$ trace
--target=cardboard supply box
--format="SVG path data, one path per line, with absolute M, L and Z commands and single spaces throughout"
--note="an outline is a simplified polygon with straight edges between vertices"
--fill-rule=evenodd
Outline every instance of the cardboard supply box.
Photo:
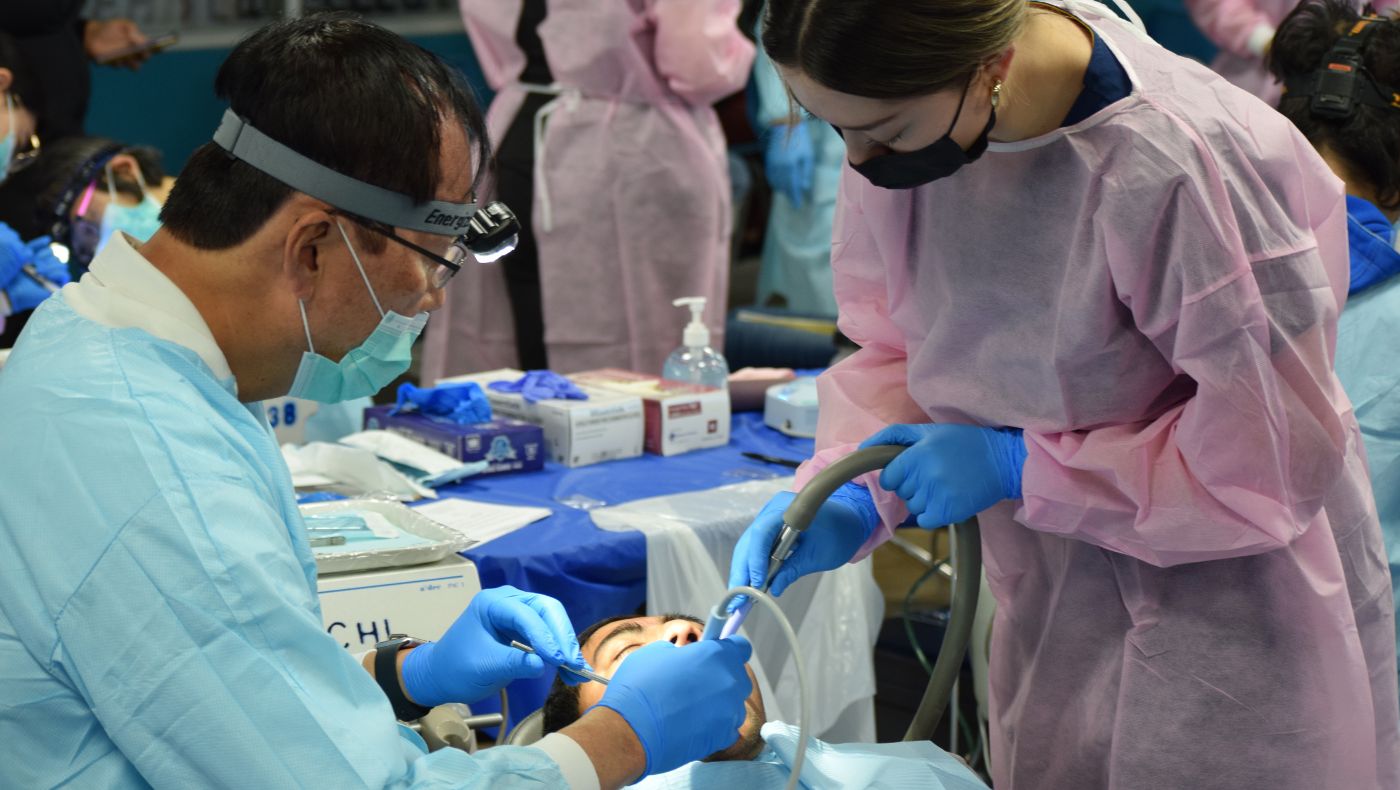
M 496 419 L 486 423 L 464 424 L 437 420 L 415 412 L 392 414 L 393 406 L 384 405 L 367 408 L 363 419 L 365 429 L 381 429 L 398 433 L 466 463 L 486 461 L 490 464 L 483 474 L 541 470 L 546 453 L 543 432 L 539 426 L 515 419 Z
M 569 377 L 581 385 L 597 389 L 635 395 L 642 399 L 645 412 L 645 447 L 648 452 L 668 456 L 690 451 L 724 446 L 729 443 L 731 426 L 730 398 L 726 390 L 693 384 L 664 380 L 659 377 L 617 369 L 604 369 L 576 374 Z
M 546 400 L 530 405 L 520 394 L 499 392 L 488 387 L 491 381 L 518 381 L 525 373 L 511 369 L 502 369 L 490 372 L 442 379 L 437 384 L 471 381 L 481 385 L 496 415 L 524 421 L 542 427 L 547 454 L 556 462 L 571 467 L 579 467 L 610 460 L 639 457 L 643 450 L 644 422 L 642 402 L 639 396 L 587 387 L 580 387 L 591 397 L 587 400 Z

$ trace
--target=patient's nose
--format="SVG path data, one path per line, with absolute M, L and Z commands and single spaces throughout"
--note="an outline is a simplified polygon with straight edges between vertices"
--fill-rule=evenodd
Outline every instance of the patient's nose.
M 663 638 L 678 646 L 683 646 L 700 641 L 702 633 L 701 626 L 686 620 L 670 620 L 663 627 Z

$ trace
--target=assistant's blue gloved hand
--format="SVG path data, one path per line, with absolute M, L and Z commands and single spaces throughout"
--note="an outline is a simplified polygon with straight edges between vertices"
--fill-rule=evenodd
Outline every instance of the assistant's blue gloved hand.
M 415 703 L 428 707 L 450 702 L 472 703 L 490 695 L 515 679 L 541 676 L 548 665 L 587 668 L 575 634 L 562 605 L 552 598 L 504 586 L 479 592 L 463 613 L 440 640 L 414 648 L 405 658 L 402 672 L 404 690 Z M 513 639 L 535 648 L 534 656 L 508 646 Z M 561 672 L 559 676 L 574 684 L 580 682 L 569 673 Z
M 1021 478 L 1027 450 L 1021 429 L 999 429 L 957 424 L 890 425 L 861 444 L 861 448 L 879 445 L 903 445 L 909 447 L 883 470 L 880 477 L 881 488 L 899 494 L 920 526 L 931 529 L 963 521 L 1006 499 L 1019 499 L 1021 495 Z
M 25 245 L 25 260 L 21 263 L 33 263 L 39 275 L 57 287 L 61 287 L 69 282 L 70 276 L 67 265 L 57 259 L 49 247 L 51 240 L 46 236 L 35 239 Z M 4 289 L 10 300 L 13 312 L 19 312 L 35 308 L 53 293 L 42 284 L 37 282 L 26 273 L 20 272 Z
M 30 255 L 27 248 L 23 243 L 17 233 L 6 224 L 0 222 L 0 290 L 8 290 L 11 283 L 15 277 L 20 275 L 20 267 L 29 260 Z
M 555 399 L 588 400 L 588 395 L 581 390 L 570 380 L 551 371 L 545 370 L 537 370 L 526 373 L 521 379 L 513 382 L 499 381 L 488 383 L 489 388 L 497 391 L 520 394 L 526 402 L 533 404 L 542 400 Z
M 775 596 L 780 595 L 791 583 L 806 574 L 835 569 L 850 561 L 880 523 L 880 518 L 868 490 L 856 484 L 848 483 L 832 495 L 818 510 L 813 522 L 794 544 L 793 553 L 776 574 L 769 592 Z M 767 572 L 770 556 L 783 525 L 783 513 L 796 495 L 791 492 L 782 492 L 772 498 L 745 531 L 736 545 L 731 564 L 729 587 L 745 585 L 761 589 Z
M 812 188 L 815 166 L 814 149 L 807 123 L 801 122 L 791 126 L 774 126 L 769 129 L 765 143 L 765 173 L 771 187 L 785 195 L 799 209 Z
M 487 422 L 492 419 L 491 407 L 481 387 L 476 382 L 460 382 L 429 388 L 420 388 L 410 383 L 402 383 L 397 391 L 397 402 L 391 414 L 417 409 L 422 414 L 447 420 L 460 424 L 471 424 Z
M 617 668 L 597 706 L 608 707 L 622 716 L 639 738 L 647 758 L 643 776 L 670 771 L 692 761 L 700 760 L 736 742 L 746 715 L 744 702 L 753 690 L 745 666 L 752 653 L 752 645 L 740 635 L 725 639 L 707 640 L 681 647 L 666 641 L 655 642 L 634 651 Z

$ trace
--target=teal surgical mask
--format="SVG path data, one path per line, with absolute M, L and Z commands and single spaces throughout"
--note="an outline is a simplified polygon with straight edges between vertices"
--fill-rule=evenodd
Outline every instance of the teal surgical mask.
M 410 367 L 412 346 L 427 322 L 427 312 L 408 317 L 382 309 L 356 251 L 339 220 L 337 226 L 364 281 L 381 319 L 380 323 L 365 341 L 345 354 L 339 364 L 315 352 L 303 301 L 299 302 L 309 350 L 303 354 L 288 396 L 326 403 L 335 403 L 373 395 L 404 373 Z
M 16 149 L 16 140 L 17 140 L 13 97 L 7 93 L 5 97 L 8 124 L 6 134 L 0 140 L 0 182 L 4 181 L 8 174 Z
M 142 193 L 141 202 L 135 206 L 125 206 L 118 203 L 113 171 L 109 163 L 106 173 L 109 200 L 103 212 L 100 229 L 100 234 L 97 251 L 102 249 L 114 233 L 121 230 L 144 244 L 160 227 L 159 213 L 162 207 L 151 195 L 139 170 L 136 171 L 136 178 Z

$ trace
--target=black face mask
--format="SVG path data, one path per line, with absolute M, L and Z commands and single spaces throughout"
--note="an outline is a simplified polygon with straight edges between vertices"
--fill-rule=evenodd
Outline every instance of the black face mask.
M 852 164 L 853 169 L 876 186 L 887 189 L 908 189 L 918 187 L 952 175 L 965 165 L 977 160 L 988 147 L 990 133 L 996 123 L 995 106 L 991 112 L 989 119 L 981 134 L 967 151 L 950 137 L 960 117 L 971 83 L 970 79 L 947 133 L 930 145 L 916 151 L 886 154 L 872 158 L 860 164 Z

